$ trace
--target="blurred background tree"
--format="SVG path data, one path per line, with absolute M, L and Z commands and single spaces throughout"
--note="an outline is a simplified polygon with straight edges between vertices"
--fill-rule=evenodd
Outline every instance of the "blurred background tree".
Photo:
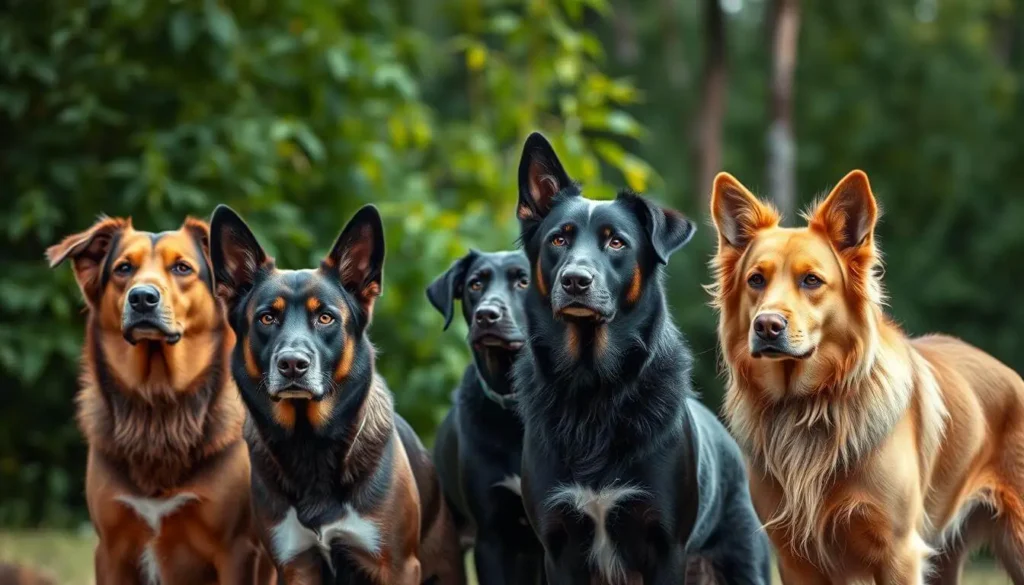
M 797 209 L 856 166 L 868 171 L 886 212 L 881 229 L 893 314 L 914 335 L 938 329 L 959 335 L 1024 371 L 1024 305 L 1017 302 L 1022 281 L 1015 269 L 1024 255 L 1024 93 L 1024 0 L 450 0 L 78 0 L 10 0 L 0 17 L 0 239 L 4 247 L 0 287 L 0 526 L 70 525 L 85 519 L 82 488 L 85 448 L 72 420 L 83 308 L 69 269 L 47 270 L 41 251 L 64 234 L 86 228 L 98 213 L 133 216 L 142 229 L 174 229 L 186 213 L 206 218 L 216 203 L 225 202 L 244 214 L 282 267 L 302 267 L 318 261 L 350 214 L 363 203 L 376 203 L 384 214 L 388 242 L 384 291 L 372 327 L 380 368 L 396 395 L 398 407 L 429 443 L 468 356 L 461 322 L 448 332 L 423 295 L 426 284 L 468 248 L 501 249 L 515 246 L 515 172 L 522 142 L 532 129 L 544 132 L 591 197 L 608 198 L 623 185 L 642 190 L 706 223 L 707 184 L 717 170 L 728 170 L 764 195 Z M 696 380 L 709 405 L 721 400 L 713 313 L 702 290 L 714 230 L 705 226 L 668 268 L 672 310 L 698 356 Z

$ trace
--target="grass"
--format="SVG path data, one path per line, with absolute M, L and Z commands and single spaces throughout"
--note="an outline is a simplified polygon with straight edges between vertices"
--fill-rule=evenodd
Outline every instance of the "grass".
M 92 533 L 78 534 L 59 532 L 40 531 L 36 532 L 0 532 L 0 561 L 23 563 L 49 571 L 56 577 L 58 585 L 95 585 L 92 566 L 95 537 Z M 965 572 L 963 583 L 967 585 L 1009 585 L 1010 580 L 999 568 L 988 562 L 974 561 Z M 475 576 L 470 562 L 470 583 L 476 583 Z M 775 583 L 779 582 L 776 574 Z

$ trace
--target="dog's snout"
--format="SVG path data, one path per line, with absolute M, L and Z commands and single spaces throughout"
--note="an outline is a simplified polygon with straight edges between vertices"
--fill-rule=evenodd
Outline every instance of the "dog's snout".
M 753 326 L 755 334 L 764 341 L 775 341 L 785 330 L 788 323 L 783 315 L 776 313 L 764 313 L 757 316 L 754 321 Z
M 570 294 L 579 294 L 588 290 L 593 281 L 592 275 L 588 272 L 582 269 L 576 268 L 568 268 L 562 274 L 560 283 L 563 289 Z
M 291 379 L 295 379 L 301 377 L 309 370 L 310 364 L 310 360 L 304 355 L 298 352 L 286 352 L 279 356 L 277 363 L 277 368 L 280 374 L 286 378 Z
M 158 307 L 160 300 L 160 293 L 158 289 L 151 285 L 139 285 L 132 288 L 128 294 L 128 303 L 133 310 L 139 313 L 151 313 Z
M 488 326 L 493 325 L 501 319 L 502 313 L 499 306 L 494 305 L 482 305 L 477 308 L 474 314 L 474 318 L 477 324 L 483 326 Z

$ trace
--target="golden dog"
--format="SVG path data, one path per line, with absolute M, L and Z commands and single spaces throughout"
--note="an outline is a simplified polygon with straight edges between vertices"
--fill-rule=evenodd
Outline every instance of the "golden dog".
M 779 214 L 725 172 L 716 177 L 711 204 L 719 245 L 711 264 L 716 281 L 709 289 L 719 314 L 719 336 L 729 380 L 724 414 L 747 455 L 754 504 L 778 551 L 784 583 L 830 583 L 873 578 L 877 584 L 923 583 L 930 561 L 940 582 L 957 583 L 968 551 L 986 541 L 1018 585 L 1024 583 L 1024 383 L 1019 375 L 987 354 L 957 339 L 936 334 L 910 340 L 884 313 L 879 253 L 873 237 L 878 211 L 866 174 L 854 170 L 808 215 L 806 227 L 782 228 Z

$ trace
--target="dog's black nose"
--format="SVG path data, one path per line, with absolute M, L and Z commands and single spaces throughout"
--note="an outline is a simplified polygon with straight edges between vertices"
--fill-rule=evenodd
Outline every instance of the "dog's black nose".
M 580 269 L 568 269 L 562 274 L 561 281 L 561 285 L 566 292 L 570 294 L 579 294 L 585 292 L 590 286 L 593 281 L 592 275 Z
M 277 362 L 278 371 L 285 377 L 291 379 L 299 378 L 307 372 L 311 362 L 302 354 L 295 352 L 281 354 Z
M 139 313 L 152 313 L 160 303 L 160 293 L 158 289 L 151 285 L 138 285 L 130 290 L 128 294 L 128 302 L 132 309 Z
M 501 317 L 501 312 L 499 308 L 493 305 L 484 305 L 477 308 L 474 314 L 475 321 L 478 325 L 487 326 L 494 325 Z
M 754 331 L 757 336 L 763 340 L 768 341 L 775 341 L 785 330 L 788 324 L 786 319 L 781 314 L 775 313 L 763 313 L 755 318 L 753 325 Z

